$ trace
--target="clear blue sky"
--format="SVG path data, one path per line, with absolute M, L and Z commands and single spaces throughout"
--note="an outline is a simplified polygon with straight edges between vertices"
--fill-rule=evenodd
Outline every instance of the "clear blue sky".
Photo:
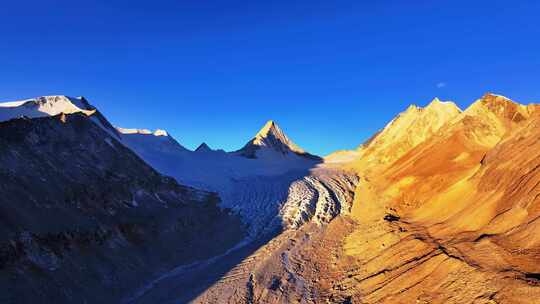
M 26 1 L 3 1 L 0 15 L 0 101 L 55 94 L 84 95 L 118 126 L 167 130 L 185 146 L 193 148 L 204 140 L 211 146 L 231 150 L 239 148 L 269 119 L 273 119 L 301 146 L 312 153 L 325 154 L 334 150 L 355 147 L 412 103 L 424 105 L 435 96 L 453 100 L 463 108 L 488 90 L 524 102 L 540 102 L 540 1 L 287 1 L 60 1 L 32 0 Z

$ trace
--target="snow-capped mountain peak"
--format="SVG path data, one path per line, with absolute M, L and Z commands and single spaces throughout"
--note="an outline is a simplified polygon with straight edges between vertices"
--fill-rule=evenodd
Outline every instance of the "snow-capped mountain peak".
M 49 116 L 54 116 L 62 113 L 67 114 L 71 114 L 80 112 L 89 116 L 95 113 L 95 109 L 90 107 L 88 103 L 81 97 L 77 98 L 60 95 L 56 95 L 54 96 L 45 96 L 29 99 L 17 101 L 0 103 L 0 121 L 3 121 L 23 117 L 33 118 Z
M 51 96 L 44 96 L 28 99 L 16 101 L 0 103 L 0 121 L 5 121 L 24 117 L 27 118 L 35 118 L 60 115 L 61 114 L 67 114 L 82 113 L 87 116 L 95 123 L 111 135 L 118 138 L 118 134 L 116 130 L 99 111 L 94 107 L 83 97 L 71 97 L 63 95 L 53 95 Z
M 269 120 L 257 134 L 241 149 L 237 152 L 241 155 L 248 158 L 257 158 L 257 154 L 262 151 L 275 153 L 276 152 L 283 155 L 287 155 L 291 153 L 303 156 L 313 157 L 298 146 L 291 140 L 287 136 L 280 128 L 275 121 Z
M 256 135 L 256 137 L 264 137 L 268 136 L 269 133 L 273 133 L 281 131 L 277 125 L 273 120 L 268 120 L 265 124 L 259 131 Z
M 283 148 L 287 148 L 294 152 L 304 153 L 304 151 L 290 140 L 280 128 L 273 120 L 269 120 L 263 127 L 256 135 L 252 142 L 256 145 L 261 146 L 271 147 L 284 152 Z

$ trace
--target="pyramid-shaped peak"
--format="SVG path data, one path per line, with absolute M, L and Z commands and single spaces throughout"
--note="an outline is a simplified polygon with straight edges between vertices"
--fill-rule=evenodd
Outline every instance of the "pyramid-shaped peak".
M 265 137 L 269 135 L 270 134 L 279 133 L 283 133 L 277 124 L 272 120 L 268 120 L 265 124 L 256 135 L 256 137 Z
M 315 159 L 321 159 L 308 153 L 307 153 L 293 142 L 287 136 L 277 124 L 274 120 L 268 120 L 265 124 L 255 136 L 255 137 L 248 142 L 244 147 L 236 152 L 245 157 L 252 158 L 257 158 L 257 153 L 261 152 L 261 153 L 265 154 L 268 152 L 273 153 L 277 152 L 279 154 L 284 155 L 295 154 Z
M 204 142 L 202 143 L 197 147 L 195 151 L 198 152 L 209 152 L 213 150 Z
M 255 136 L 255 137 L 252 141 L 253 144 L 260 146 L 265 146 L 277 148 L 281 151 L 284 147 L 288 147 L 291 151 L 303 152 L 303 150 L 294 144 L 279 127 L 275 121 L 269 119 L 263 127 Z
M 265 127 L 271 127 L 277 124 L 275 122 L 274 120 L 268 120 L 265 125 Z

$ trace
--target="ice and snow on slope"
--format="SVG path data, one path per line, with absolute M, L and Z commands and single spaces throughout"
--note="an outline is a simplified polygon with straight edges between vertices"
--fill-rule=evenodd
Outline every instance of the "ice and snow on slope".
M 146 129 L 137 129 L 121 128 L 117 128 L 118 131 L 123 134 L 136 134 L 149 135 L 151 134 L 155 136 L 162 136 L 167 137 L 169 136 L 167 132 L 165 130 L 157 129 L 156 131 L 152 132 L 150 130 Z
M 233 185 L 235 180 L 248 176 L 258 176 L 279 175 L 292 170 L 300 170 L 313 167 L 321 161 L 313 158 L 303 157 L 302 154 L 290 153 L 284 147 L 292 147 L 298 152 L 302 150 L 292 143 L 275 123 L 271 122 L 266 124 L 264 128 L 246 146 L 252 144 L 264 146 L 257 154 L 258 158 L 247 158 L 237 152 L 228 153 L 221 150 L 212 150 L 206 145 L 201 145 L 196 152 L 189 151 L 179 144 L 170 136 L 158 136 L 150 131 L 118 128 L 125 144 L 135 151 L 144 160 L 164 174 L 174 177 L 180 182 L 208 190 L 222 193 Z
M 170 137 L 161 137 L 149 134 L 132 133 L 134 134 L 122 134 L 123 142 L 151 165 L 164 174 L 174 177 L 180 182 L 204 189 L 221 193 L 232 186 L 235 180 L 248 176 L 262 176 L 279 175 L 291 170 L 298 170 L 315 166 L 317 162 L 313 160 L 304 158 L 294 154 L 284 157 L 269 153 L 264 158 L 258 159 L 245 158 L 235 153 L 228 153 L 221 150 L 200 149 L 194 152 L 187 150 Z
M 45 96 L 37 98 L 11 102 L 0 103 L 0 121 L 3 121 L 23 117 L 33 118 L 49 116 L 54 116 L 62 113 L 69 114 L 81 112 L 87 115 L 92 115 L 96 110 L 87 108 L 80 98 L 75 98 L 64 96 Z
M 317 223 L 327 223 L 339 214 L 348 214 L 351 210 L 354 191 L 359 180 L 358 176 L 349 172 L 327 168 L 319 168 L 312 170 L 311 174 L 292 183 L 289 187 L 287 199 L 280 208 L 280 213 L 285 227 L 294 228 L 298 228 L 307 221 L 312 220 Z
M 309 154 L 292 142 L 274 121 L 270 121 L 239 151 L 230 153 L 220 150 L 213 150 L 204 143 L 195 151 L 190 151 L 181 145 L 164 130 L 155 130 L 114 128 L 103 115 L 82 97 L 76 98 L 64 96 L 47 96 L 0 104 L 0 120 L 9 120 L 23 117 L 32 118 L 84 112 L 95 123 L 132 150 L 145 161 L 161 173 L 175 178 L 179 183 L 217 192 L 221 195 L 223 207 L 230 208 L 242 216 L 250 226 L 251 236 L 265 229 L 273 229 L 280 226 L 295 227 L 312 218 L 317 222 L 324 222 L 345 210 L 324 185 L 333 183 L 324 182 L 321 174 L 313 178 L 311 170 L 322 162 L 319 158 Z M 113 142 L 108 138 L 104 138 L 107 143 L 113 147 Z
M 52 96 L 44 96 L 18 101 L 0 103 L 0 121 L 5 121 L 24 117 L 29 118 L 36 118 L 50 116 L 55 116 L 63 113 L 65 114 L 82 113 L 90 117 L 90 120 L 94 122 L 112 136 L 118 138 L 117 132 L 103 115 L 83 97 L 70 97 L 62 95 L 56 95 Z
M 327 222 L 339 214 L 347 212 L 354 188 L 358 180 L 356 175 L 326 168 L 317 168 L 321 161 L 317 158 L 304 156 L 309 155 L 293 143 L 274 122 L 270 121 L 245 147 L 257 146 L 255 150 L 245 149 L 230 153 L 210 149 L 206 144 L 202 144 L 196 151 L 192 152 L 182 147 L 175 142 L 165 141 L 154 133 L 147 131 L 119 129 L 125 143 L 141 157 L 159 171 L 175 178 L 181 183 L 208 190 L 218 192 L 222 201 L 220 206 L 230 209 L 241 216 L 249 226 L 249 233 L 253 238 L 261 233 L 279 228 L 296 228 L 311 220 L 321 224 Z M 255 151 L 257 158 L 248 158 L 239 151 Z
M 359 180 L 356 174 L 329 168 L 323 166 L 308 170 L 290 170 L 280 175 L 262 175 L 246 176 L 232 181 L 227 188 L 221 189 L 220 196 L 222 200 L 221 206 L 232 210 L 241 216 L 249 226 L 248 232 L 252 238 L 265 232 L 269 232 L 282 228 L 290 228 L 295 229 L 310 221 L 320 224 L 327 223 L 340 214 L 347 214 L 351 208 L 354 189 Z

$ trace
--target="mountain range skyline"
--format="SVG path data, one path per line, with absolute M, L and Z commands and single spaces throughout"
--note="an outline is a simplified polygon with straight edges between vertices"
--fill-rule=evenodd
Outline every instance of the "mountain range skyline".
M 436 96 L 443 100 L 453 100 L 462 108 L 485 92 L 494 91 L 513 99 L 531 102 L 540 101 L 536 78 L 540 68 L 538 59 L 540 28 L 535 22 L 540 5 L 537 1 L 523 1 L 518 5 L 509 5 L 507 1 L 455 1 L 411 3 L 400 1 L 389 3 L 341 0 L 331 2 L 295 1 L 218 1 L 202 4 L 192 1 L 166 1 L 158 3 L 143 1 L 118 1 L 77 4 L 62 0 L 54 7 L 42 1 L 30 0 L 23 3 L 8 2 L 0 14 L 0 34 L 4 46 L 0 50 L 0 101 L 44 95 L 85 95 L 119 126 L 152 129 L 165 128 L 187 147 L 194 150 L 203 139 L 210 145 L 232 151 L 252 136 L 251 132 L 270 119 L 276 120 L 309 151 L 322 156 L 338 149 L 354 149 L 348 138 L 363 141 L 401 110 L 413 103 L 423 105 Z M 38 26 L 26 20 L 40 20 Z
M 51 302 L 71 303 L 74 297 L 92 302 L 158 303 L 285 303 L 305 301 L 309 303 L 409 303 L 422 300 L 426 303 L 486 303 L 529 303 L 539 295 L 538 235 L 540 186 L 538 134 L 540 123 L 540 104 L 522 104 L 501 95 L 487 93 L 462 110 L 456 104 L 436 98 L 424 107 L 410 105 L 354 150 L 338 151 L 324 158 L 314 157 L 273 121 L 268 121 L 241 149 L 227 152 L 202 145 L 195 151 L 188 150 L 163 130 L 125 129 L 116 127 L 84 97 L 48 96 L 0 104 L 0 174 L 2 178 L 2 236 L 0 280 L 8 287 L 2 294 L 10 303 L 32 303 L 44 293 Z M 111 293 L 94 292 L 107 286 Z
M 60 303 L 170 304 L 540 304 L 540 5 L 540 1 L 480 0 L 476 1 L 240 0 L 95 0 L 27 0 L 2 2 L 0 22 L 0 304 Z
M 252 129 L 246 127 L 245 130 L 250 136 L 244 138 L 238 137 L 226 137 L 229 144 L 224 147 L 215 145 L 211 142 L 203 135 L 200 142 L 191 143 L 184 139 L 190 132 L 191 128 L 180 130 L 161 125 L 156 128 L 149 128 L 145 126 L 126 126 L 115 123 L 115 118 L 110 116 L 106 115 L 111 120 L 111 124 L 127 133 L 153 134 L 157 136 L 170 136 L 188 150 L 195 151 L 203 144 L 209 147 L 213 150 L 222 150 L 228 152 L 233 152 L 241 148 L 247 142 L 256 137 L 257 133 L 263 130 L 269 123 L 274 122 L 281 127 L 285 125 L 274 119 L 270 118 L 263 121 L 259 124 L 251 123 L 256 126 Z M 294 129 L 288 128 L 285 124 L 286 134 L 293 134 L 292 137 L 297 142 L 309 152 L 322 157 L 330 155 L 338 151 L 347 150 L 353 150 L 357 148 L 377 132 L 383 129 L 386 124 L 393 118 L 406 111 L 409 107 L 413 106 L 421 108 L 426 107 L 435 101 L 441 101 L 440 97 L 434 97 L 423 104 L 419 103 L 411 103 L 403 109 L 392 109 L 393 115 L 389 120 L 378 122 L 378 128 L 373 132 L 363 137 L 356 140 L 356 143 L 350 143 L 340 147 L 324 147 L 317 149 L 303 143 L 303 138 L 302 134 L 309 133 L 309 128 L 302 128 Z M 445 100 L 442 102 L 449 102 L 455 105 L 461 111 L 466 109 L 483 96 L 490 95 L 501 96 L 510 100 L 514 100 L 513 99 L 501 94 L 487 92 L 467 103 L 457 103 L 452 100 Z M 38 97 L 33 98 L 19 99 L 15 101 L 10 101 L 0 100 L 3 104 L 15 103 L 27 100 L 32 100 Z M 41 95 L 41 97 L 68 96 L 66 95 Z M 181 132 L 178 135 L 169 131 L 171 128 Z M 209 130 L 208 137 L 220 130 Z M 100 111 L 105 113 L 101 107 L 97 107 Z M 527 102 L 524 104 L 533 104 L 536 102 Z M 100 104 L 93 101 L 92 99 L 92 104 Z M 86 98 L 81 96 L 76 98 Z

